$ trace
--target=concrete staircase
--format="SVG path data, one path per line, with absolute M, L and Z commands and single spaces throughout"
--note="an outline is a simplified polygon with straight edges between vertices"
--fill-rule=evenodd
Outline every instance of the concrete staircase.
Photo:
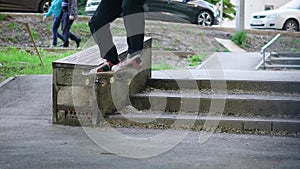
M 130 99 L 132 106 L 138 110 L 135 110 L 131 107 L 129 111 L 120 111 L 118 115 L 113 115 L 109 117 L 110 123 L 119 126 L 131 127 L 134 126 L 150 128 L 176 128 L 196 130 L 214 130 L 222 132 L 253 133 L 294 135 L 298 135 L 300 131 L 300 81 L 280 80 L 280 73 L 278 79 L 271 80 L 237 79 L 225 79 L 227 80 L 198 78 L 190 79 L 175 79 L 164 77 L 153 77 L 147 81 L 147 89 L 141 93 L 134 93 L 130 94 Z M 180 74 L 189 74 L 189 71 L 181 70 Z M 259 74 L 264 72 L 255 72 Z M 266 77 L 271 74 L 265 74 Z
M 272 52 L 268 58 L 267 58 L 265 67 L 266 67 L 267 70 L 300 70 L 300 53 L 278 53 L 272 54 Z
M 86 73 L 104 61 L 99 58 L 99 49 L 95 46 L 54 62 L 53 63 L 53 123 L 65 125 L 100 126 L 109 123 L 110 126 L 157 128 L 164 128 L 213 131 L 241 133 L 253 133 L 294 135 L 299 136 L 300 130 L 300 71 L 283 71 L 255 70 L 256 66 L 261 60 L 261 55 L 257 53 L 215 53 L 207 59 L 195 70 L 185 70 L 151 71 L 152 42 L 151 38 L 146 38 L 144 43 L 143 70 L 126 69 L 122 71 L 91 74 Z M 126 55 L 126 38 L 119 37 L 114 39 L 117 45 L 120 58 Z M 272 63 L 289 63 L 278 60 L 273 59 Z

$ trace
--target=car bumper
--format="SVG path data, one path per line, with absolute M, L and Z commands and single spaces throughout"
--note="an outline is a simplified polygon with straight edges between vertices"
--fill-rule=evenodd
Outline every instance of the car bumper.
M 95 6 L 91 7 L 86 7 L 85 11 L 86 15 L 91 16 L 94 14 L 97 9 L 97 7 L 93 7 Z
M 257 19 L 253 19 L 250 23 L 250 28 L 255 29 L 282 29 L 282 25 L 278 24 L 278 20 L 267 20 Z
M 85 11 L 86 15 L 88 16 L 92 16 L 93 15 L 95 11 Z

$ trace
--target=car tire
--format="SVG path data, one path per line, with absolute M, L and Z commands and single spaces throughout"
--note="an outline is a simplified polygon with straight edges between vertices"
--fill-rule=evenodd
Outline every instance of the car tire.
M 294 31 L 299 31 L 299 23 L 292 19 L 290 19 L 286 21 L 284 25 L 284 28 L 283 29 L 287 31 L 296 32 Z
M 198 15 L 197 16 L 196 20 L 198 25 L 206 26 L 210 26 L 213 25 L 213 18 L 212 14 L 208 11 L 204 10 L 206 11 L 200 11 Z
M 41 0 L 41 2 L 39 6 L 39 11 L 38 12 L 44 13 L 48 12 L 49 9 L 51 5 L 51 0 Z

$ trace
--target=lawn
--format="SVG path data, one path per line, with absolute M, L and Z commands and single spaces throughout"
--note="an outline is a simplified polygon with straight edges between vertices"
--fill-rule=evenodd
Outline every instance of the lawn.
M 61 58 L 63 58 L 72 54 L 76 52 L 74 51 L 68 51 L 63 53 L 55 52 L 50 52 L 43 50 L 39 51 L 43 62 L 42 66 L 39 58 L 38 55 L 33 52 L 28 52 L 24 50 L 20 50 L 16 48 L 6 48 L 1 50 L 0 55 L 0 64 L 1 62 L 0 71 L 0 81 L 2 81 L 9 77 L 20 75 L 35 74 L 52 74 L 52 62 Z

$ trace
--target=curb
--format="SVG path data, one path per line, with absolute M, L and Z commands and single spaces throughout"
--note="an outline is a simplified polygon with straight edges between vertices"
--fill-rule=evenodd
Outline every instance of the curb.
M 5 85 L 16 78 L 17 77 L 10 77 L 4 81 L 0 83 L 0 88 L 4 87 Z
M 106 120 L 111 126 L 122 127 L 126 127 L 130 128 L 133 127 L 142 128 L 165 129 L 171 129 L 169 128 L 178 129 L 196 131 L 208 131 L 213 130 L 216 132 L 241 133 L 248 134 L 259 134 L 266 135 L 285 136 L 300 137 L 299 133 L 300 131 L 300 121 L 292 119 L 269 119 L 265 118 L 243 117 L 222 117 L 189 115 L 169 114 L 171 115 L 159 114 L 125 114 L 121 115 L 113 115 L 109 116 Z M 218 124 L 214 127 L 209 125 L 205 126 L 206 121 L 209 124 Z M 182 121 L 178 124 L 182 125 L 174 125 L 176 121 Z M 183 125 L 188 124 L 190 125 Z

